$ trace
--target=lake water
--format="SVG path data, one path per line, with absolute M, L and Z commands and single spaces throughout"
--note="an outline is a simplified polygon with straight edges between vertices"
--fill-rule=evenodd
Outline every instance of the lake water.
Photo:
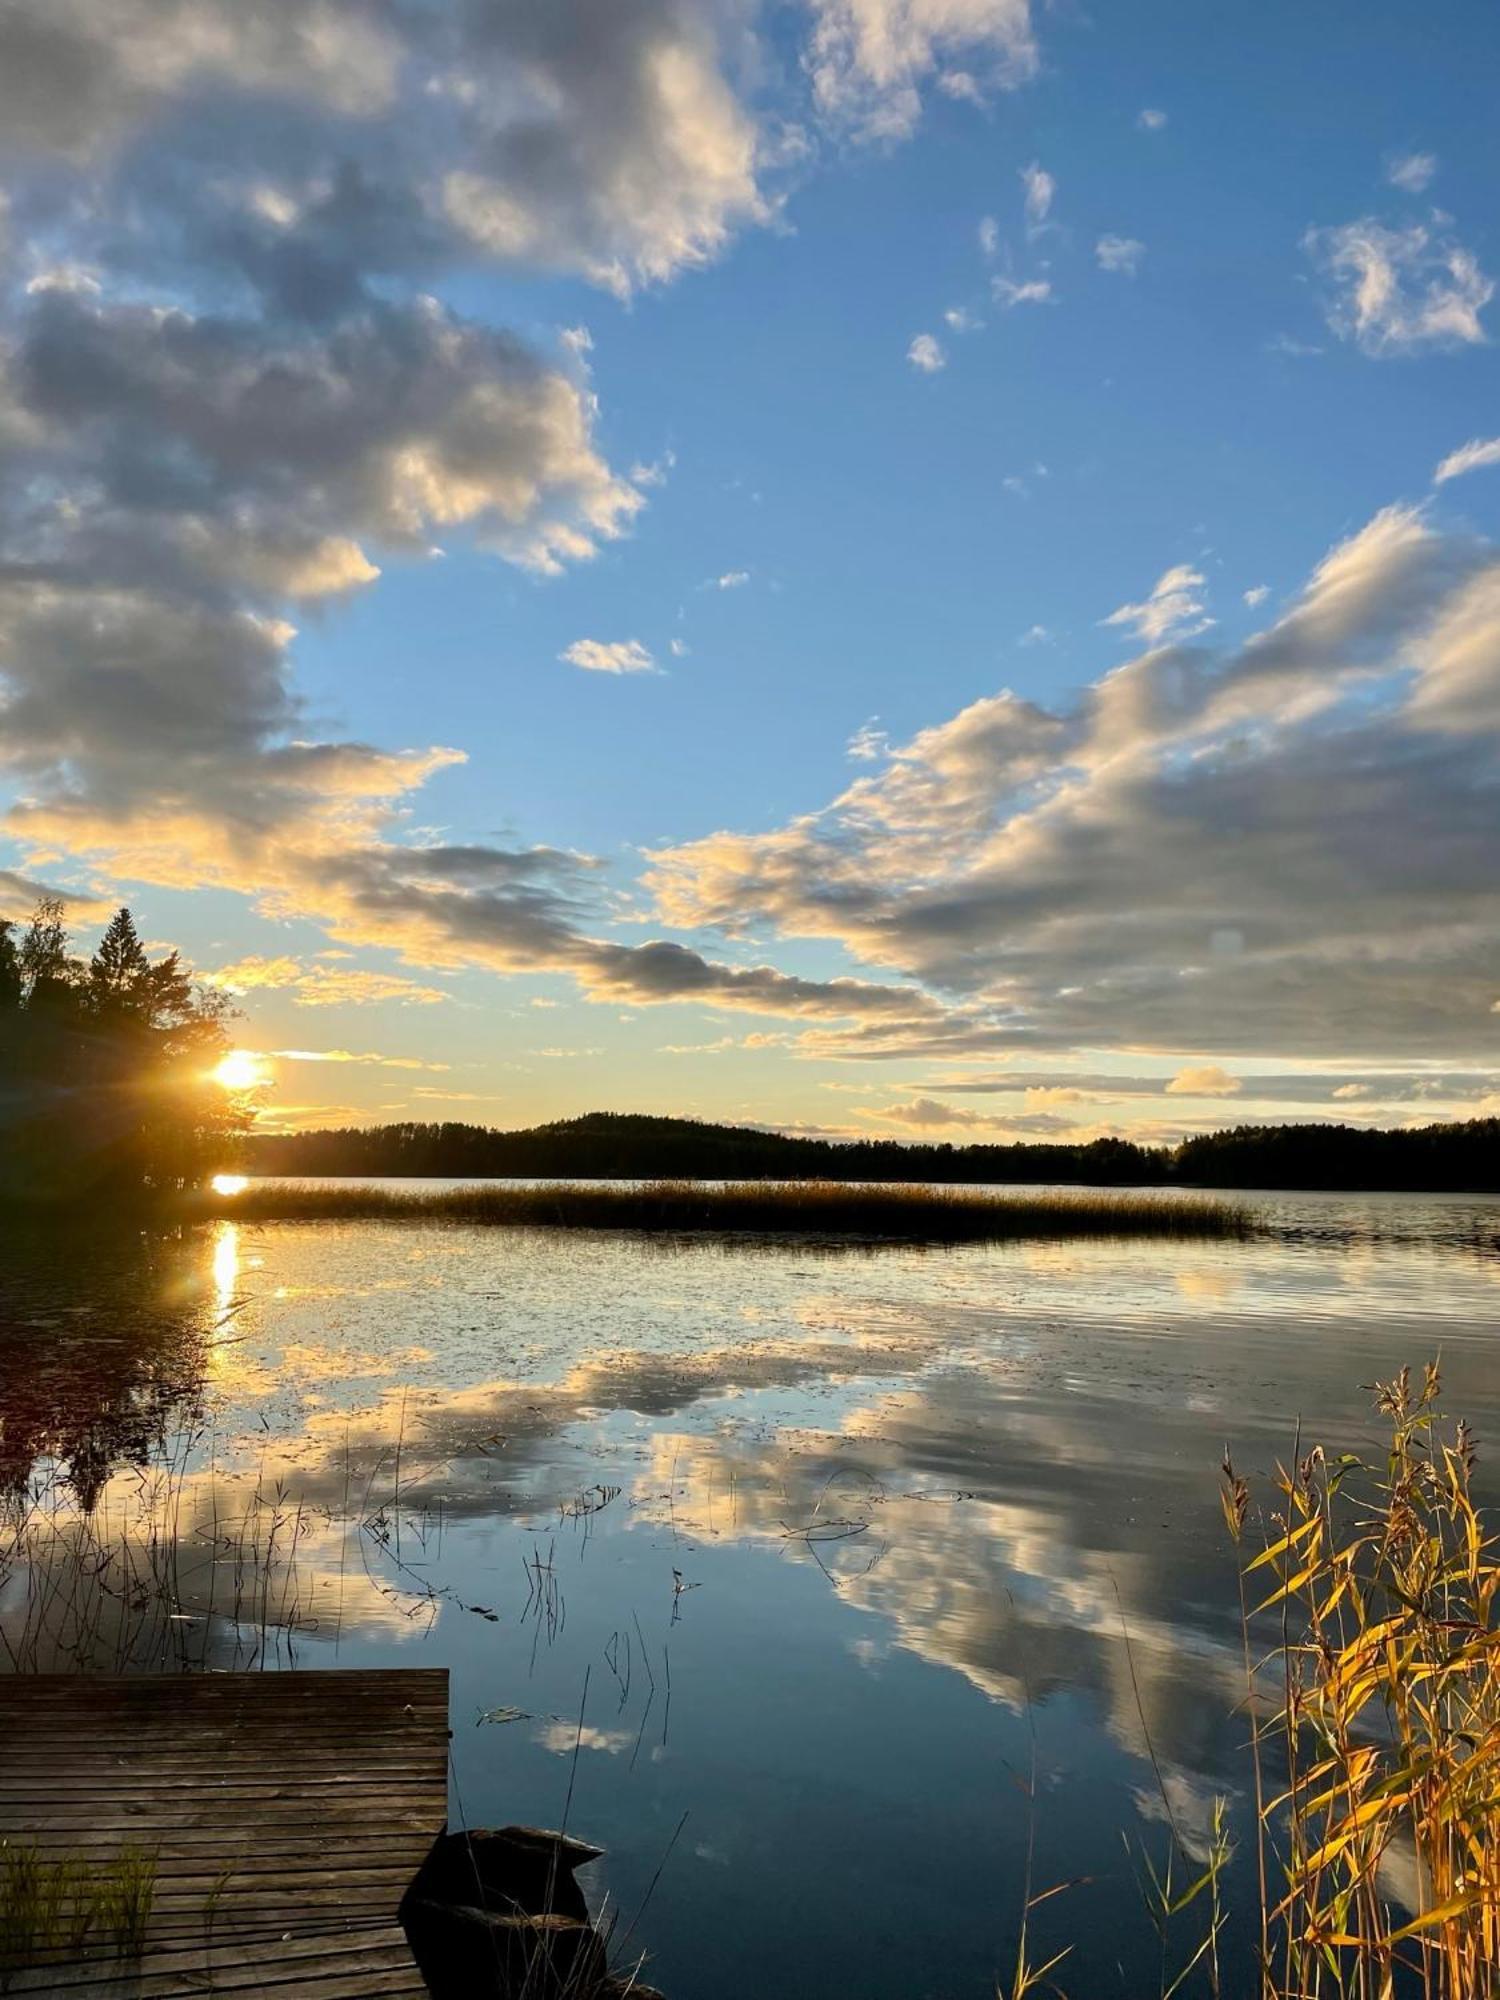
M 1442 1352 L 1446 1405 L 1500 1449 L 1500 1200 L 1275 1195 L 1250 1199 L 1286 1233 L 1266 1240 L 835 1249 L 402 1224 L 211 1226 L 166 1244 L 7 1242 L 0 1307 L 0 1475 L 12 1497 L 0 1554 L 0 1666 L 447 1665 L 452 1671 L 454 1823 L 567 1822 L 609 1850 L 590 1886 L 637 1925 L 652 1979 L 676 2000 L 987 1995 L 1011 1970 L 1029 1838 L 1036 1887 L 1089 1876 L 1035 1913 L 1033 1956 L 1074 1945 L 1057 1978 L 1072 1996 L 1156 1992 L 1158 1953 L 1126 1844 L 1160 1857 L 1167 1830 L 1146 1733 L 1184 1841 L 1201 1849 L 1219 1795 L 1245 1835 L 1247 1791 L 1233 1560 L 1220 1522 L 1215 1473 L 1226 1442 L 1258 1491 L 1295 1438 L 1378 1449 L 1366 1384 Z

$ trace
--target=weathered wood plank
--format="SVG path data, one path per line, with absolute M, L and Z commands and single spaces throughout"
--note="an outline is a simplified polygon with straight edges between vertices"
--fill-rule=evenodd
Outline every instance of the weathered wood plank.
M 0 1839 L 31 1841 L 53 1860 L 64 1856 L 98 1875 L 125 1849 L 150 1855 L 156 1878 L 140 1956 L 128 1962 L 99 1946 L 40 1954 L 54 1961 L 12 1973 L 10 1992 L 75 2000 L 169 2000 L 187 1994 L 269 1995 L 279 2000 L 355 2000 L 355 1996 L 422 1996 L 425 1990 L 396 1917 L 401 1898 L 446 1818 L 448 1735 L 446 1670 L 135 1677 L 0 1676 Z

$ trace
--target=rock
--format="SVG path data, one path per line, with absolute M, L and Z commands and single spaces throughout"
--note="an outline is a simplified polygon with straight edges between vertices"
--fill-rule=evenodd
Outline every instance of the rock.
M 439 1837 L 413 1886 L 413 1895 L 436 1901 L 477 1906 L 490 1910 L 536 1916 L 555 1913 L 583 1923 L 589 1917 L 585 1896 L 573 1877 L 575 1869 L 601 1857 L 603 1850 L 563 1834 L 544 1829 L 514 1826 L 497 1829 L 475 1829 Z
M 420 1967 L 436 2000 L 477 2000 L 480 1995 L 524 1994 L 527 2000 L 578 2000 L 597 1991 L 608 1974 L 604 1945 L 591 1925 L 559 1914 L 530 1915 L 501 1912 L 473 1905 L 443 1903 L 425 1897 L 409 1900 L 404 1919 Z

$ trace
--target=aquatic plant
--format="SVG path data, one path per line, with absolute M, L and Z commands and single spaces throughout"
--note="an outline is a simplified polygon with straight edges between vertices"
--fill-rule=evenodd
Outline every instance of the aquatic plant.
M 1500 1992 L 1500 1629 L 1495 1622 L 1500 1560 L 1471 1494 L 1475 1442 L 1463 1422 L 1447 1428 L 1438 1417 L 1439 1371 L 1434 1363 L 1415 1388 L 1408 1369 L 1377 1389 L 1377 1407 L 1390 1423 L 1390 1449 L 1381 1469 L 1315 1447 L 1278 1472 L 1273 1538 L 1247 1565 L 1246 1578 L 1267 1574 L 1275 1586 L 1246 1620 L 1274 1612 L 1282 1632 L 1270 1658 L 1280 1695 L 1254 1732 L 1253 1750 L 1262 1782 L 1268 1759 L 1285 1774 L 1257 1817 L 1263 1881 L 1262 1978 L 1264 1994 L 1371 1999 L 1408 1991 L 1430 2000 L 1490 2000 Z M 1223 1486 L 1224 1517 L 1238 1545 L 1244 1533 L 1250 1494 L 1226 1458 Z M 1251 1670 L 1251 1703 L 1266 1679 Z
M 1082 1237 L 1236 1238 L 1249 1236 L 1257 1227 L 1250 1212 L 1215 1198 L 1130 1191 L 1064 1190 L 1002 1195 L 916 1185 L 866 1185 L 819 1181 L 729 1183 L 659 1180 L 636 1185 L 601 1183 L 481 1183 L 441 1189 L 295 1182 L 250 1185 L 237 1194 L 194 1196 L 185 1207 L 190 1217 L 229 1216 L 245 1221 L 423 1220 L 506 1226 L 688 1232 L 854 1235 L 940 1242 Z
M 140 1957 L 156 1888 L 157 1862 L 153 1853 L 131 1845 L 104 1859 L 65 1852 L 49 1852 L 29 1841 L 0 1840 L 0 1991 L 7 1990 L 12 1972 L 55 1961 L 68 1963 L 90 1945 L 129 1958 Z

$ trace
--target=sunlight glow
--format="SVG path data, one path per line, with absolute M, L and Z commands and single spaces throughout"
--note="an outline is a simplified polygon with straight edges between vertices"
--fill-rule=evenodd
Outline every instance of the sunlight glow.
M 270 1068 L 263 1058 L 248 1050 L 236 1049 L 227 1053 L 212 1073 L 213 1080 L 228 1091 L 245 1091 L 257 1089 L 270 1081 Z
M 212 1177 L 210 1185 L 214 1193 L 223 1196 L 235 1196 L 243 1193 L 248 1184 L 248 1179 L 245 1175 L 230 1173 L 221 1173 Z
M 237 1224 L 224 1222 L 218 1225 L 212 1257 L 212 1274 L 215 1312 L 220 1325 L 234 1302 L 239 1278 L 239 1232 Z

